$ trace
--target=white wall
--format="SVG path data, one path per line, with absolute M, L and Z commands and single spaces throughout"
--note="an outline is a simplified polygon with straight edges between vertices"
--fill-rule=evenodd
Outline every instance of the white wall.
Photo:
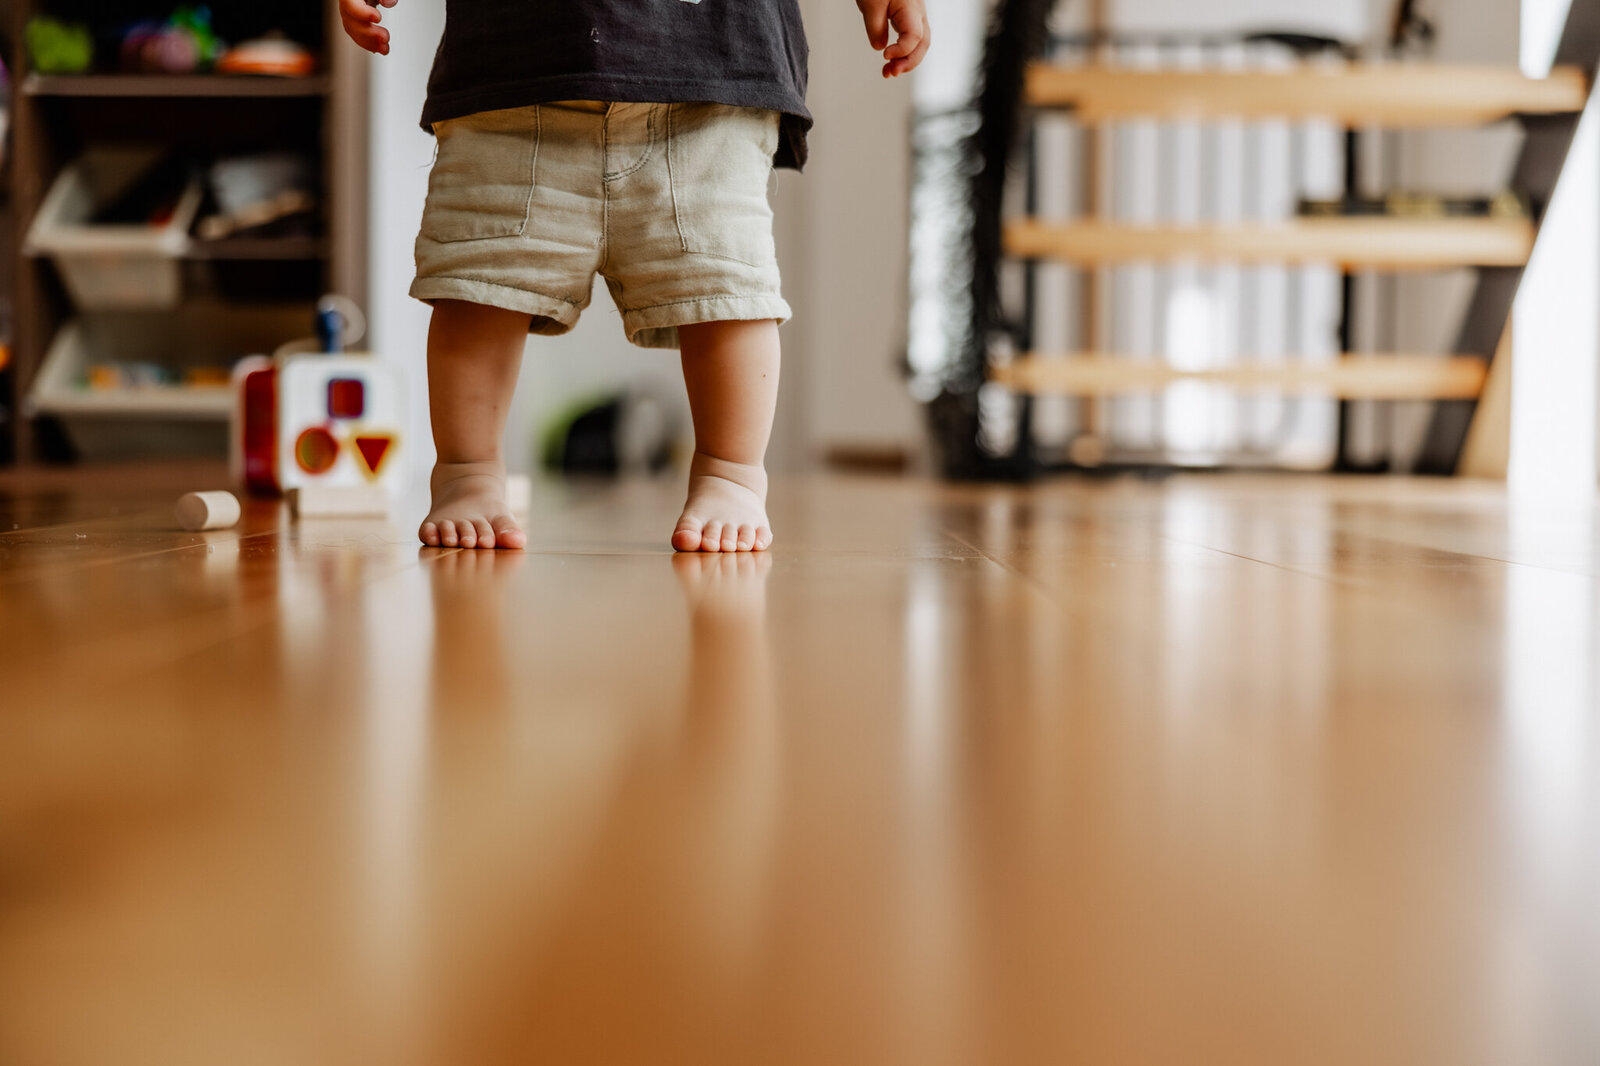
M 1285 30 L 1348 39 L 1356 38 L 1367 32 L 1368 16 L 1365 0 L 1327 0 L 1310 4 L 1302 0 L 1213 0 L 1209 2 L 1190 0 L 1108 0 L 1108 19 L 1112 28 L 1127 33 L 1159 32 L 1222 33 L 1237 31 Z
M 1600 97 L 1592 97 L 1578 129 L 1513 310 L 1513 363 L 1509 484 L 1520 494 L 1593 499 L 1597 477 L 1597 390 L 1600 377 L 1600 314 L 1594 298 L 1600 291 Z M 1567 6 L 1566 0 L 1526 0 L 1523 6 L 1522 69 L 1535 77 L 1547 72 L 1554 55 Z
M 896 366 L 904 349 L 911 95 L 908 78 L 886 81 L 880 76 L 881 60 L 868 43 L 856 6 L 837 0 L 801 0 L 811 50 L 809 104 L 817 123 L 811 137 L 811 161 L 803 175 L 781 174 L 779 207 L 789 218 L 784 266 L 787 295 L 797 315 L 796 337 L 785 345 L 786 371 L 802 399 L 791 415 L 800 420 L 796 452 L 810 458 L 830 446 L 871 447 L 921 446 L 918 411 Z
M 399 361 L 410 371 L 413 384 L 413 413 L 410 435 L 413 477 L 425 480 L 434 456 L 426 409 L 425 347 L 429 309 L 405 295 L 412 276 L 412 243 L 419 224 L 434 143 L 418 126 L 427 74 L 442 27 L 443 4 L 405 2 L 384 11 L 384 22 L 392 32 L 391 54 L 369 63 L 372 109 L 370 129 L 369 274 L 369 349 Z M 346 40 L 339 46 L 356 47 Z

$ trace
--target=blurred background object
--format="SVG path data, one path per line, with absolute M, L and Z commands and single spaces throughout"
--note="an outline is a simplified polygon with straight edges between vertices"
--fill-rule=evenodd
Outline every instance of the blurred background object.
M 22 44 L 13 98 L 8 217 L 26 239 L 11 241 L 7 294 L 14 297 L 13 383 L 7 394 L 23 418 L 5 428 L 17 460 L 27 463 L 155 455 L 221 459 L 226 451 L 230 368 L 243 356 L 268 353 L 309 331 L 320 295 L 337 290 L 365 302 L 367 106 L 365 57 L 326 47 L 338 21 L 330 2 L 175 4 L 161 11 L 122 0 L 18 0 L 8 14 Z
M 815 70 L 809 92 L 817 149 L 804 175 L 777 174 L 772 189 L 783 283 L 798 316 L 784 327 L 785 379 L 770 460 L 778 471 L 820 465 L 1016 478 L 1054 470 L 1164 470 L 1242 465 L 1373 472 L 1447 468 L 1458 456 L 1466 415 L 1511 367 L 1470 309 L 1519 271 L 1551 197 L 1516 173 L 1526 131 L 1574 124 L 1584 86 L 1548 69 L 1566 13 L 1541 0 L 1483 11 L 1468 0 L 1336 0 L 1310 7 L 1285 0 L 1238 0 L 1203 6 L 1160 0 L 932 0 L 938 43 L 915 76 L 884 83 L 864 52 L 858 12 L 802 0 Z M 372 311 L 376 348 L 394 354 L 420 383 L 428 310 L 405 294 L 434 141 L 416 122 L 444 13 L 435 4 L 385 9 L 395 48 L 380 61 L 341 44 L 332 3 L 221 4 L 152 11 L 126 0 L 21 0 L 12 9 L 18 124 L 9 217 L 29 222 L 56 182 L 93 149 L 132 146 L 160 151 L 200 179 L 204 197 L 176 265 L 181 304 L 310 306 L 325 291 L 349 292 Z M 628 346 L 603 294 L 570 335 L 531 343 L 510 423 L 508 454 L 523 471 L 542 465 L 546 439 L 591 397 L 653 396 L 679 435 L 688 425 L 675 362 Z M 1505 114 L 1359 114 L 1302 95 L 1289 113 L 1237 115 L 1191 95 L 1186 114 L 1161 110 L 1131 77 L 1239 78 L 1402 77 L 1479 101 L 1518 72 L 1534 91 L 1567 91 L 1570 99 L 1530 124 L 1514 99 Z M 14 393 L 26 398 L 61 326 L 83 312 L 55 259 L 15 256 Z M 124 73 L 122 56 L 164 36 L 187 37 L 197 59 L 191 73 Z M 52 412 L 37 410 L 12 430 L 25 462 L 73 455 Z M 976 307 L 968 239 L 979 199 L 988 218 L 994 297 Z M 985 98 L 1010 109 L 1009 130 L 981 120 L 985 41 L 1011 81 Z M 1576 405 L 1593 358 L 1576 340 L 1560 397 Z M 970 146 L 984 136 L 1004 152 L 975 173 Z M 26 38 L 28 26 L 57 51 L 40 67 Z M 1573 409 L 1549 425 L 1592 426 L 1595 411 Z M 1062 89 L 1047 100 L 1030 74 L 1033 61 Z M 1511 429 L 1474 431 L 1507 455 Z M 1572 436 L 1552 450 L 1595 451 Z M 107 367 L 120 356 L 101 351 L 87 365 Z M 206 72 L 253 69 L 267 78 Z M 426 423 L 410 428 L 426 451 Z M 1104 111 L 1110 85 L 1123 101 Z
M 1531 76 L 1514 66 L 1517 11 L 1487 19 L 1466 4 L 1400 5 L 1391 13 L 1365 3 L 1212 5 L 1189 9 L 1152 0 L 1070 6 L 1035 0 L 999 2 L 968 94 L 942 83 L 918 110 L 908 365 L 913 394 L 925 401 L 945 472 L 962 476 L 1019 477 L 1054 469 L 1270 466 L 1305 469 L 1454 471 L 1505 330 L 1511 300 L 1585 103 L 1595 58 L 1593 12 L 1575 7 L 1559 66 Z

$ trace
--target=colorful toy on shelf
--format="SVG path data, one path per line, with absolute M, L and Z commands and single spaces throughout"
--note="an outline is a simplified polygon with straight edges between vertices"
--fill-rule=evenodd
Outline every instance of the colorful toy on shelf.
M 237 391 L 233 439 L 235 476 L 251 493 L 271 495 L 314 485 L 317 490 L 368 489 L 392 496 L 405 484 L 407 457 L 401 440 L 408 414 L 405 380 L 397 368 L 374 356 L 313 350 L 309 342 L 290 342 L 270 359 L 259 355 L 242 361 L 233 373 Z M 319 323 L 338 315 L 343 328 L 324 340 L 323 348 L 338 347 L 359 337 L 364 328 L 354 304 L 340 298 L 325 298 L 319 305 Z
M 316 69 L 316 58 L 310 50 L 278 33 L 272 33 L 263 37 L 243 42 L 225 52 L 217 62 L 216 69 L 221 73 L 291 77 L 311 75 Z
M 92 35 L 86 25 L 75 23 L 67 23 L 42 15 L 29 19 L 23 32 L 32 69 L 42 74 L 77 74 L 86 72 L 92 67 L 94 52 Z
M 133 24 L 124 31 L 120 49 L 120 66 L 126 72 L 182 74 L 210 69 L 225 48 L 212 30 L 210 9 L 203 6 L 181 6 L 166 21 L 144 21 Z

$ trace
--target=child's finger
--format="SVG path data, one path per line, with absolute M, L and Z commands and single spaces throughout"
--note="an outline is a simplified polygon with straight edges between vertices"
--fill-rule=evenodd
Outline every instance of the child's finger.
M 359 46 L 366 50 L 385 55 L 388 51 L 389 34 L 387 30 L 369 23 L 363 23 L 345 20 L 344 27 L 348 36 Z
M 902 34 L 897 41 L 883 51 L 883 58 L 888 59 L 883 66 L 883 77 L 891 78 L 912 72 L 927 54 L 931 39 L 925 27 L 920 34 Z
M 885 76 L 892 77 L 909 72 L 918 66 L 928 50 L 931 40 L 929 35 L 924 34 L 917 43 L 914 49 L 908 56 L 893 58 L 885 65 L 884 71 Z
M 887 8 L 888 0 L 857 0 L 858 8 L 862 14 L 867 34 L 872 48 L 880 51 L 888 44 L 889 24 Z
M 339 0 L 339 7 L 341 18 L 347 25 L 378 22 L 382 18 L 377 9 L 363 0 Z
M 925 20 L 901 11 L 896 11 L 893 15 L 891 21 L 898 38 L 883 50 L 884 58 L 890 60 L 907 57 L 920 47 L 925 49 L 925 42 L 927 35 L 927 28 Z

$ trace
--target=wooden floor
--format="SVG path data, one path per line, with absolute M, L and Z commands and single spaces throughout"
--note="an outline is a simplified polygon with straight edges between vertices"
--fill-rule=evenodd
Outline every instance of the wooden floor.
M 91 483 L 0 482 L 0 1059 L 7 1066 L 570 1063 L 797 1064 L 1591 1064 L 1600 1062 L 1600 518 L 1592 507 L 1509 506 L 1497 489 L 1448 482 L 1218 477 L 985 488 L 831 477 L 777 483 L 775 550 L 762 557 L 673 557 L 663 544 L 679 501 L 675 482 L 543 491 L 525 554 L 419 550 L 407 525 L 334 521 L 293 526 L 275 505 L 251 505 L 239 530 L 177 533 L 167 519 L 177 489 L 210 486 L 116 475 Z

